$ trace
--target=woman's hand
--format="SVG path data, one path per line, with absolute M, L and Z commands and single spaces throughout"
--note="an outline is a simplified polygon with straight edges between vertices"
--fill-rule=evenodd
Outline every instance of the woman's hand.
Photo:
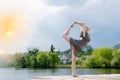
M 76 21 L 72 24 L 78 24 L 80 23 Z
M 76 21 L 72 24 L 78 24 L 82 26 L 86 25 L 84 24 L 86 23 Z
M 74 24 L 71 24 L 70 27 L 73 28 L 74 26 Z

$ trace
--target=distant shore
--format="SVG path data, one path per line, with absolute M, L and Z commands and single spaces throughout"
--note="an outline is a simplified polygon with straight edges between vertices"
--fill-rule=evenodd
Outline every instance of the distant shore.
M 37 76 L 32 79 L 33 80 L 120 80 L 120 74 L 104 74 L 100 75 L 78 75 L 78 77 L 72 77 L 71 75 L 67 75 L 53 76 Z

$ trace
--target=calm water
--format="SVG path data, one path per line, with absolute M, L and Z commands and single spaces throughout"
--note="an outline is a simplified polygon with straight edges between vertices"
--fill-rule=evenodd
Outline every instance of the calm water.
M 30 80 L 34 78 L 34 76 L 45 76 L 48 75 L 46 76 L 51 75 L 71 75 L 71 69 L 22 69 L 8 68 L 0 68 L 0 80 Z M 85 75 L 88 74 L 90 75 L 95 74 L 93 75 L 102 74 L 120 74 L 120 69 L 78 69 L 76 70 L 77 74 L 81 75 Z

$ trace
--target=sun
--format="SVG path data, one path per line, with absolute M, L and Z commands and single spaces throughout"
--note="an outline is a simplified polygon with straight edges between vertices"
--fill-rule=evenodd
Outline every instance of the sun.
M 18 23 L 17 18 L 16 16 L 12 15 L 6 15 L 8 16 L 4 15 L 6 16 L 2 17 L 0 21 L 2 29 L 1 30 L 1 34 L 2 38 L 7 38 L 14 35 L 15 34 L 14 31 L 15 33 L 15 28 L 16 28 Z

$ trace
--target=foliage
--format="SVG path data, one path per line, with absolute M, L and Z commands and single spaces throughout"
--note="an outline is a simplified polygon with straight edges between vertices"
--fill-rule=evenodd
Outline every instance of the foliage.
M 83 50 L 79 50 L 78 55 L 76 56 L 81 57 L 84 53 L 84 51 Z
M 88 67 L 94 68 L 95 67 L 111 67 L 112 53 L 112 49 L 108 48 L 104 47 L 106 48 L 98 48 L 93 51 L 92 55 L 85 60 L 83 64 L 87 66 Z
M 15 66 L 17 66 L 19 68 L 24 68 L 25 66 L 25 59 L 23 55 L 24 54 L 18 53 L 16 54 L 15 55 Z
M 30 49 L 25 53 L 18 53 L 11 55 L 13 56 L 8 56 L 6 60 L 8 59 L 9 61 L 4 62 L 4 64 L 8 63 L 10 64 L 6 66 L 14 66 L 20 68 L 52 68 L 60 65 L 60 58 L 58 56 L 62 54 L 68 54 L 68 56 L 71 55 L 71 51 L 70 49 L 62 52 L 58 51 L 59 52 L 54 52 L 54 45 L 53 48 L 51 44 L 51 50 L 48 52 L 41 51 L 35 48 L 34 49 Z M 120 48 L 111 48 L 113 49 L 105 47 L 99 48 L 92 50 L 94 49 L 90 46 L 89 46 L 85 47 L 86 48 L 80 50 L 78 54 L 79 60 L 76 60 L 76 64 L 77 66 L 93 68 L 120 68 Z M 70 59 L 67 65 L 69 65 L 69 68 L 72 63 L 71 59 Z M 3 63 L 3 60 L 1 56 L 1 61 L 0 63 Z M 64 64 L 63 66 L 65 66 Z M 2 67 L 4 67 L 3 65 Z M 12 58 L 9 58 L 10 57 Z
M 91 45 L 86 45 L 83 49 L 79 50 L 78 55 L 78 57 L 82 57 L 82 55 L 91 55 L 93 50 L 93 49 Z
M 47 53 L 43 52 L 44 51 L 39 51 L 36 58 L 37 59 L 37 63 L 39 64 L 36 64 L 40 67 L 44 68 L 48 68 L 49 66 L 49 59 Z
M 55 48 L 54 45 L 51 45 L 50 50 L 50 52 L 54 52 Z
M 23 53 L 18 53 L 14 55 L 15 57 L 15 62 L 14 62 L 16 67 L 23 68 L 46 68 L 55 67 L 58 63 L 59 65 L 60 60 L 57 53 L 53 52 L 49 52 L 48 54 L 48 52 L 40 51 L 36 49 L 31 49 L 33 50 L 29 50 L 27 53 L 21 54 Z
M 54 66 L 53 67 L 58 64 L 60 63 L 60 58 L 59 58 L 57 53 L 50 52 L 48 53 L 48 57 L 50 65 L 50 66 Z
M 116 68 L 120 68 L 120 49 L 113 49 L 113 54 L 112 55 L 113 57 L 111 61 L 111 66 Z
M 76 65 L 80 65 L 80 60 L 76 60 Z M 68 65 L 72 64 L 72 60 L 69 60 L 68 64 L 70 64 Z
M 86 45 L 83 49 L 85 55 L 91 55 L 93 50 L 92 46 L 90 45 Z

